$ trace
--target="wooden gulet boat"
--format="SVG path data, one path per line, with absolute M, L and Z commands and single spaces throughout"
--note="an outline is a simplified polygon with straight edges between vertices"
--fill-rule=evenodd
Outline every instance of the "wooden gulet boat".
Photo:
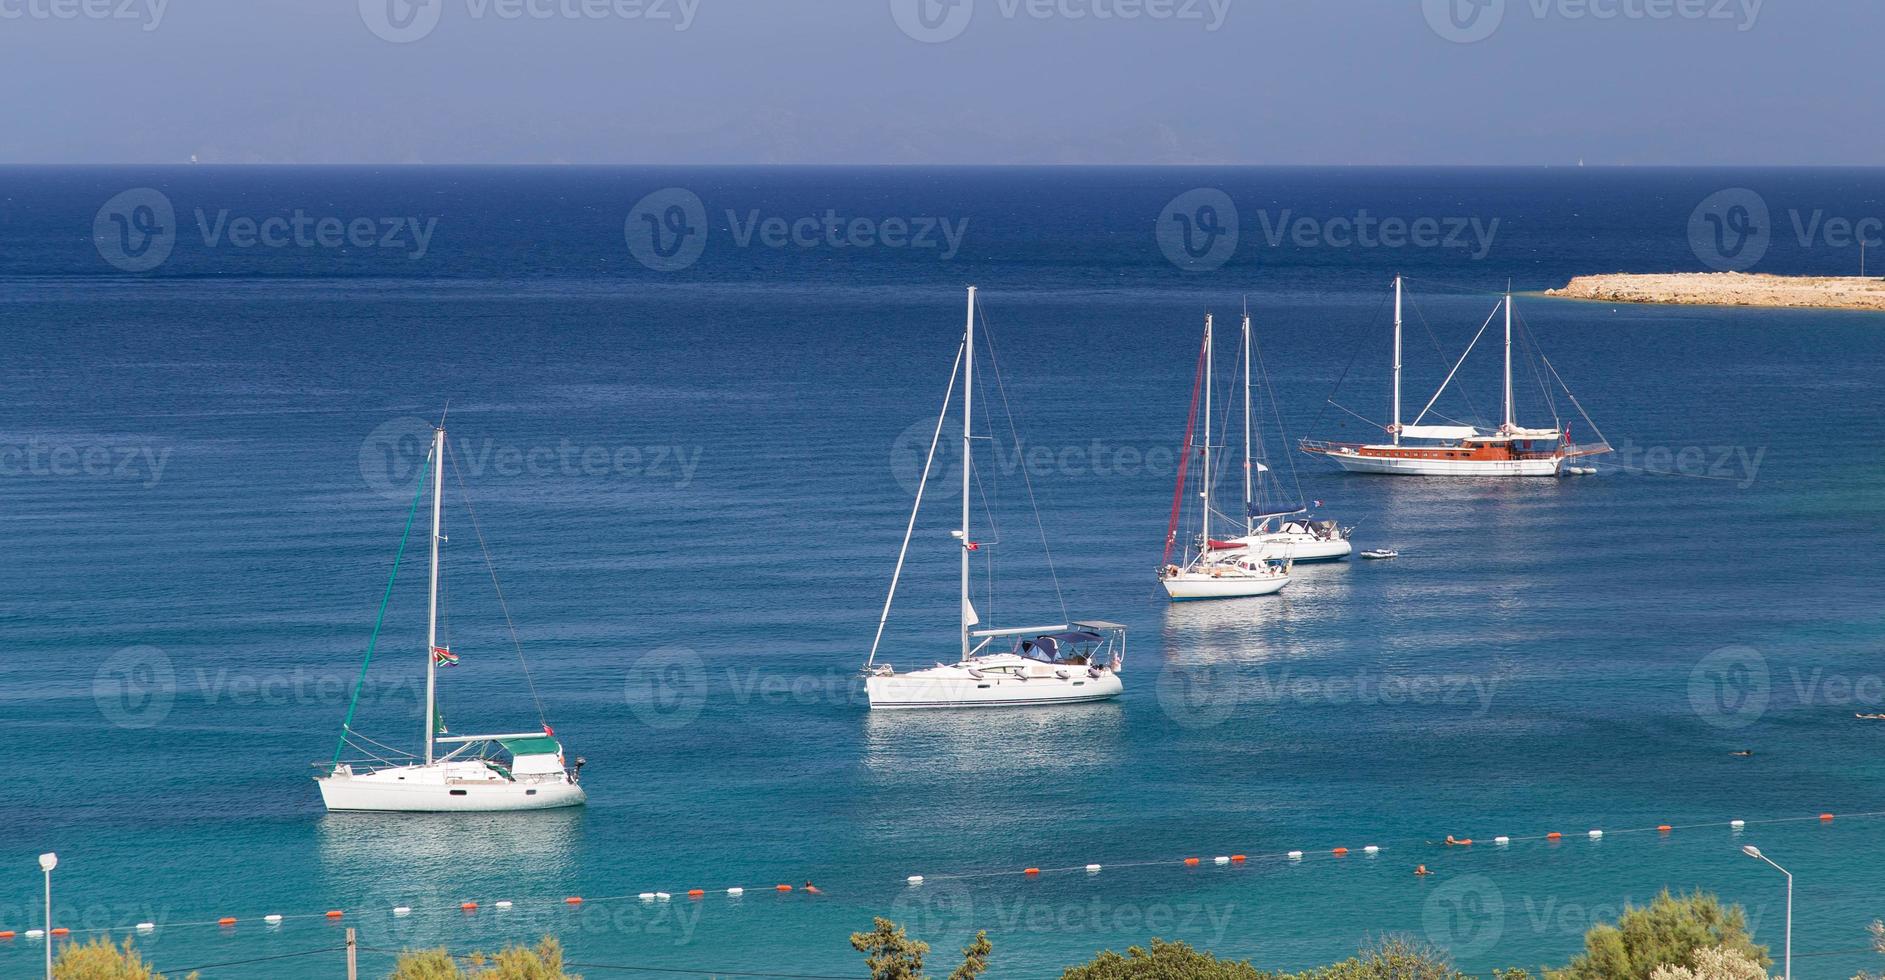
M 1304 439 L 1300 445 L 1303 452 L 1328 458 L 1349 472 L 1397 475 L 1476 477 L 1562 476 L 1569 460 L 1611 452 L 1601 437 L 1595 443 L 1573 444 L 1568 425 L 1557 425 L 1550 429 L 1519 426 L 1515 417 L 1512 358 L 1513 322 L 1512 296 L 1509 289 L 1501 302 L 1504 318 L 1504 355 L 1501 423 L 1494 429 L 1462 424 L 1424 424 L 1424 420 L 1487 327 L 1483 327 L 1412 423 L 1402 423 L 1402 396 L 1403 280 L 1395 277 L 1391 420 L 1384 428 L 1389 438 L 1386 443 L 1352 443 Z

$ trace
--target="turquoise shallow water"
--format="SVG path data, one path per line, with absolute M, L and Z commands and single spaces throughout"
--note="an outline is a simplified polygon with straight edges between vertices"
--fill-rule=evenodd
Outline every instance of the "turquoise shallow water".
M 1403 930 L 1449 947 L 1469 970 L 1566 959 L 1590 923 L 1666 887 L 1705 887 L 1748 906 L 1760 939 L 1779 948 L 1782 882 L 1735 847 L 1754 842 L 1795 872 L 1799 975 L 1846 976 L 1877 958 L 1861 952 L 1880 890 L 1881 777 L 1881 680 L 1880 320 L 1860 314 L 1621 307 L 1521 298 L 1521 312 L 1607 436 L 1653 474 L 1485 484 L 1349 478 L 1301 460 L 1304 492 L 1401 560 L 1308 568 L 1278 600 L 1168 607 L 1151 586 L 1202 309 L 1230 313 L 1248 291 L 1291 434 L 1357 435 L 1322 399 L 1357 350 L 1343 403 L 1379 413 L 1386 278 L 1405 270 L 1438 347 L 1456 350 L 1492 306 L 1453 284 L 1537 290 L 1587 270 L 1694 267 L 1683 224 L 1695 200 L 1732 183 L 1857 214 L 1879 206 L 1876 174 L 1253 172 L 445 171 L 18 171 L 7 209 L 0 444 L 110 453 L 110 467 L 1 476 L 0 702 L 17 765 L 0 799 L 0 930 L 38 922 L 35 853 L 58 850 L 57 919 L 80 929 L 160 923 L 143 944 L 166 971 L 338 945 L 338 927 L 314 917 L 265 928 L 259 916 L 345 909 L 369 948 L 487 946 L 552 930 L 587 964 L 858 975 L 844 937 L 886 913 L 943 949 L 989 928 L 1001 977 L 1047 976 L 1099 949 L 1172 936 L 1280 968 L 1331 961 L 1370 935 Z M 948 372 L 966 280 L 980 283 L 1024 441 L 1055 452 L 1033 481 L 1070 609 L 1131 627 L 1126 698 L 1076 710 L 870 716 L 855 686 L 908 507 L 913 431 L 926 435 Z M 454 447 L 553 724 L 587 766 L 588 808 L 557 814 L 389 818 L 322 814 L 308 763 L 329 756 L 406 508 L 412 437 L 449 397 Z M 127 277 L 100 263 L 88 236 L 99 201 L 143 183 L 206 206 L 444 215 L 431 260 L 217 249 L 186 241 L 155 276 Z M 729 206 L 967 215 L 974 230 L 958 257 L 711 247 L 696 267 L 663 276 L 636 265 L 621 246 L 622 213 L 649 189 L 680 181 Z M 1183 275 L 1164 262 L 1145 227 L 1167 197 L 1212 182 L 1241 204 L 1504 216 L 1505 236 L 1483 261 L 1438 251 L 1267 247 L 1211 273 Z M 447 675 L 446 717 L 465 727 L 535 724 L 461 517 L 447 604 L 464 666 Z M 417 732 L 423 588 L 414 574 L 397 586 L 356 727 L 400 744 Z M 954 567 L 934 546 L 950 522 L 948 495 L 927 516 L 888 641 L 893 663 L 947 654 Z M 1003 598 L 984 617 L 1055 621 L 1017 470 L 990 472 Z M 336 953 L 206 969 L 207 977 L 332 977 Z M 0 976 L 31 975 L 41 947 L 0 940 Z M 1429 388 L 1446 363 L 1423 336 L 1411 356 Z M 1779 244 L 1769 262 L 1789 272 L 1825 259 Z M 1425 844 L 1451 833 L 1480 841 L 1470 851 Z M 1488 402 L 1490 361 L 1464 379 Z M 812 878 L 824 897 L 768 891 Z M 668 905 L 604 899 L 671 891 Z

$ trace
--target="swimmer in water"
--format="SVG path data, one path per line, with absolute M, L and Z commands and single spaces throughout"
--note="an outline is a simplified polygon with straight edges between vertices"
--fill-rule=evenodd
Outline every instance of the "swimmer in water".
M 822 895 L 822 891 L 818 888 L 808 879 L 802 887 L 802 891 L 808 894 L 817 895 Z
M 1434 874 L 1423 864 L 1417 866 L 1414 872 L 1415 876 L 1426 876 Z
M 1742 757 L 1752 757 L 1754 753 L 1752 750 L 1747 750 L 1738 750 L 1731 753 L 1733 756 Z

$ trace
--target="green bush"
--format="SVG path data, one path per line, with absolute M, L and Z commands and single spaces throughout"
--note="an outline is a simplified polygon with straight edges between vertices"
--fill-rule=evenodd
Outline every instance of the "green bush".
M 1560 970 L 1546 970 L 1546 980 L 1648 980 L 1658 967 L 1688 966 L 1697 950 L 1722 948 L 1746 958 L 1763 970 L 1772 964 L 1765 947 L 1755 945 L 1747 934 L 1744 911 L 1738 906 L 1724 907 L 1715 896 L 1699 892 L 1675 897 L 1666 889 L 1647 907 L 1626 906 L 1616 925 L 1602 923 L 1589 930 L 1585 937 L 1585 951 Z
M 159 974 L 143 963 L 130 938 L 126 938 L 121 948 L 113 944 L 108 937 L 101 936 L 86 944 L 69 944 L 61 950 L 54 964 L 53 973 L 55 980 L 165 980 L 164 975 Z M 198 974 L 192 973 L 189 980 L 195 980 Z
M 408 951 L 400 955 L 388 980 L 582 980 L 577 976 L 563 971 L 563 952 L 557 939 L 545 935 L 534 948 L 517 945 L 503 949 L 494 956 L 473 952 L 462 964 L 445 949 Z

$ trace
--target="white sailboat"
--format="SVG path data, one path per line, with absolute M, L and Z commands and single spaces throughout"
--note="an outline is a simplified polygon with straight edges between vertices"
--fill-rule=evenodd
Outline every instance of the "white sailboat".
M 1300 446 L 1305 453 L 1325 456 L 1349 472 L 1400 475 L 1495 477 L 1554 476 L 1565 473 L 1567 460 L 1610 452 L 1610 447 L 1602 441 L 1581 445 L 1571 443 L 1568 426 L 1560 424 L 1548 429 L 1523 427 L 1516 423 L 1513 378 L 1513 304 L 1509 287 L 1500 305 L 1504 314 L 1504 354 L 1501 422 L 1495 429 L 1466 424 L 1422 424 L 1492 320 L 1491 315 L 1413 422 L 1402 424 L 1402 278 L 1394 278 L 1394 299 L 1391 422 L 1385 427 L 1390 442 L 1365 444 L 1304 440 Z M 1563 383 L 1546 360 L 1544 365 L 1561 387 Z
M 1194 546 L 1188 542 L 1177 564 L 1170 559 L 1176 540 L 1186 482 L 1185 466 L 1180 466 L 1164 556 L 1159 573 L 1160 584 L 1172 600 L 1231 598 L 1273 594 L 1282 590 L 1290 581 L 1291 559 L 1284 544 L 1284 555 L 1266 555 L 1267 543 L 1249 536 L 1255 530 L 1246 517 L 1246 538 L 1220 541 L 1211 537 L 1213 470 L 1211 449 L 1214 364 L 1213 317 L 1206 313 L 1201 370 L 1204 432 L 1200 457 L 1201 530 Z M 1249 319 L 1246 314 L 1244 358 L 1245 424 L 1244 459 L 1246 516 L 1252 513 L 1254 475 L 1258 465 L 1253 461 L 1249 389 Z M 1183 457 L 1189 460 L 1192 442 L 1189 427 Z
M 432 483 L 431 534 L 423 755 L 404 760 L 399 753 L 353 732 L 351 707 L 332 763 L 320 764 L 326 771 L 315 777 L 328 811 L 444 812 L 533 810 L 581 805 L 587 797 L 578 784 L 581 759 L 572 767 L 565 765 L 563 747 L 546 723 L 541 731 L 485 735 L 456 735 L 446 732 L 437 711 L 437 667 L 442 663 L 456 663 L 456 656 L 439 643 L 440 546 L 442 541 L 444 428 L 437 428 L 418 492 L 422 492 L 427 469 Z M 349 745 L 373 757 L 368 762 L 342 762 L 341 751 Z
M 1250 316 L 1246 310 L 1243 316 L 1243 410 L 1245 429 L 1245 535 L 1234 540 L 1261 558 L 1299 563 L 1340 560 L 1351 554 L 1350 529 L 1333 520 L 1315 518 L 1304 505 L 1282 510 L 1260 511 L 1252 488 L 1257 474 L 1266 470 L 1262 463 L 1251 464 L 1252 429 L 1253 423 L 1251 358 L 1254 345 Z M 1301 502 L 1303 498 L 1297 485 L 1296 501 Z M 1281 435 L 1281 420 L 1279 412 L 1276 422 Z
M 968 287 L 968 312 L 962 345 L 931 443 L 914 504 L 873 643 L 863 670 L 870 709 L 956 708 L 1072 704 L 1110 699 L 1122 693 L 1121 671 L 1125 650 L 1125 626 L 1103 621 L 1076 621 L 1036 627 L 975 629 L 981 624 L 970 600 L 971 554 L 980 548 L 971 536 L 973 461 L 973 419 L 972 410 L 975 352 L 976 288 Z M 962 380 L 962 511 L 960 528 L 951 532 L 960 553 L 959 651 L 955 662 L 902 672 L 876 660 L 958 377 Z

